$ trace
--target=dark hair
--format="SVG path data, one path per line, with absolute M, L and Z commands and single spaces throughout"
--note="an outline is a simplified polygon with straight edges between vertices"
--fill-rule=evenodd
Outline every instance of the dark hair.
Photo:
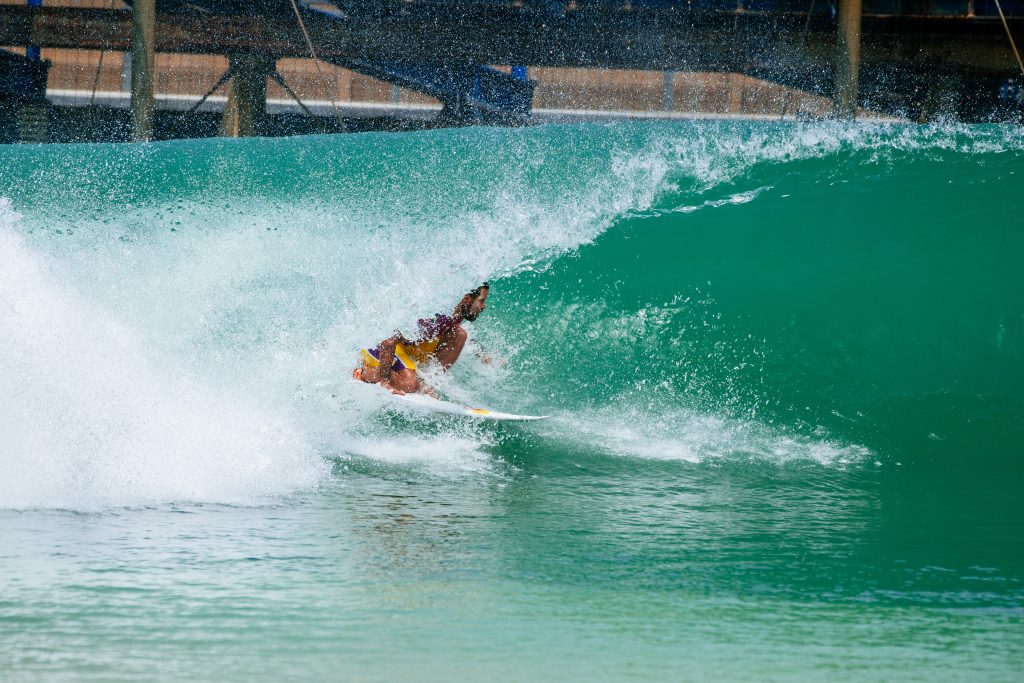
M 484 289 L 489 289 L 489 281 L 484 281 L 481 285 L 467 293 L 474 298 L 474 299 L 480 295 Z

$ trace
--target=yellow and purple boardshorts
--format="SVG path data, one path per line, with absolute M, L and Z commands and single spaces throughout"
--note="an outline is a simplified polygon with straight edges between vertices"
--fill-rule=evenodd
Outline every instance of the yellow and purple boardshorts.
M 414 344 L 397 343 L 395 349 L 393 371 L 401 371 L 407 369 L 416 370 L 418 363 L 426 362 L 436 350 L 440 343 L 440 339 L 436 338 Z M 371 368 L 380 366 L 379 353 L 379 347 L 371 349 L 359 349 L 363 367 Z
M 418 364 L 426 361 L 435 353 L 441 342 L 442 338 L 458 327 L 461 319 L 437 313 L 435 316 L 417 321 L 419 335 L 416 342 L 410 343 L 400 343 L 396 345 L 393 370 L 398 371 L 409 369 L 416 371 Z M 371 349 L 360 349 L 361 367 L 368 368 L 380 367 L 379 347 Z M 361 371 L 357 367 L 356 374 Z

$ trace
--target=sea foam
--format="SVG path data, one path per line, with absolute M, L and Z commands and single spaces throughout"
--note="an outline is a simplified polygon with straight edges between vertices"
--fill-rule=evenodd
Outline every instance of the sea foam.
M 200 378 L 190 377 L 173 358 L 164 358 L 149 351 L 128 324 L 84 299 L 58 275 L 43 256 L 33 252 L 14 228 L 19 218 L 7 200 L 0 200 L 0 489 L 0 507 L 93 509 L 174 501 L 249 503 L 317 484 L 326 468 L 286 417 L 228 389 L 205 385 Z

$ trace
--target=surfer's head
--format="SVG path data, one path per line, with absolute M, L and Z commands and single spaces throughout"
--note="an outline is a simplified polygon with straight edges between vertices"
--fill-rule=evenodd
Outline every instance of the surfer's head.
M 468 321 L 474 321 L 486 307 L 486 299 L 488 295 L 489 287 L 489 282 L 484 282 L 483 284 L 467 293 L 456 308 L 456 314 Z

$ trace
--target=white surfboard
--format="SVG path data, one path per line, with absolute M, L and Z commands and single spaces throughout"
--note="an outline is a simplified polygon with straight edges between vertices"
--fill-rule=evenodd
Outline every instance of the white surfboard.
M 423 394 L 393 394 L 394 398 L 432 412 L 464 416 L 479 419 L 505 421 L 532 421 L 545 419 L 549 416 L 538 416 L 511 414 L 482 408 L 472 408 L 451 402 L 433 398 Z

